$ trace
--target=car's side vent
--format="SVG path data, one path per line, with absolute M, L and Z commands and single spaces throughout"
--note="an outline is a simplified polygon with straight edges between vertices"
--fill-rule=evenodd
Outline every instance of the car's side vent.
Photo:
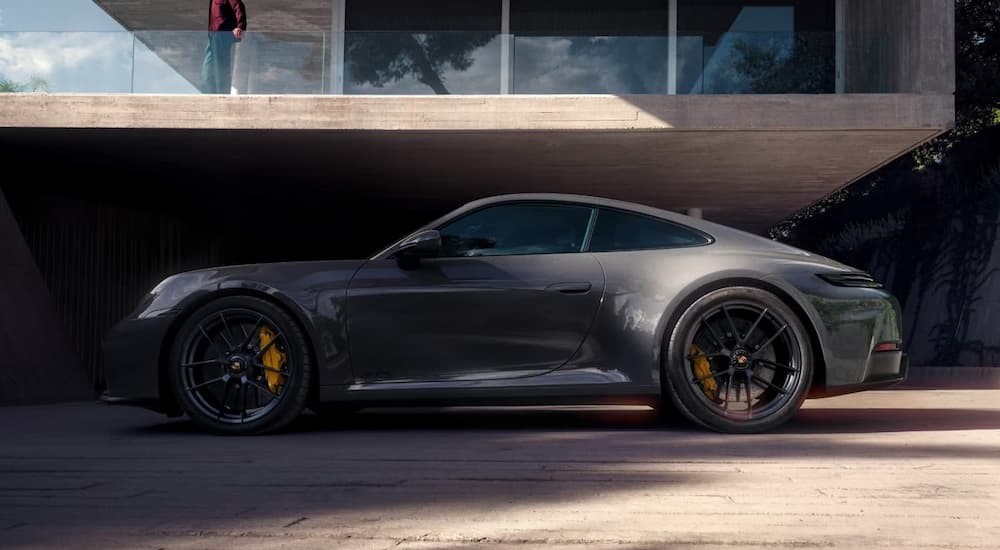
M 871 275 L 863 272 L 849 272 L 845 273 L 831 273 L 819 274 L 818 276 L 833 285 L 845 287 L 876 288 L 882 288 L 883 285 L 875 280 Z

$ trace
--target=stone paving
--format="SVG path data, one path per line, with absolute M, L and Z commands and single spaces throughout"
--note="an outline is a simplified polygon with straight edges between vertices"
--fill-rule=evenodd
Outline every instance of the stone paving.
M 203 435 L 184 420 L 170 420 L 146 411 L 89 403 L 0 409 L 0 548 L 242 549 L 309 548 L 458 550 L 488 548 L 604 549 L 719 548 L 1000 548 L 1000 390 L 895 390 L 812 401 L 792 424 L 765 436 L 728 436 L 700 431 L 681 421 L 658 424 L 649 410 L 638 408 L 429 409 L 368 411 L 333 421 L 307 415 L 282 435 L 237 438 Z

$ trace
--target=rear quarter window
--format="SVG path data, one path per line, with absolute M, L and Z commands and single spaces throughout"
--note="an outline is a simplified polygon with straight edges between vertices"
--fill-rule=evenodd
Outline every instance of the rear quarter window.
M 603 252 L 679 248 L 705 245 L 710 243 L 711 239 L 698 231 L 667 221 L 643 215 L 608 209 L 600 209 L 598 215 L 589 247 L 589 252 Z

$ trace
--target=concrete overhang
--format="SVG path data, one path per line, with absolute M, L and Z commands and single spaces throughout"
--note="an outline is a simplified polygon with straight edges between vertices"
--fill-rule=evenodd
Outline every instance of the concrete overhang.
M 758 232 L 855 180 L 948 128 L 952 125 L 953 96 L 924 94 L 781 96 L 394 96 L 232 96 L 56 95 L 34 94 L 5 97 L 0 103 L 0 125 L 11 138 L 28 129 L 54 129 L 50 136 L 74 136 L 66 129 L 84 129 L 92 137 L 105 129 L 140 156 L 153 151 L 177 170 L 177 178 L 187 178 L 186 172 L 203 173 L 189 151 L 223 147 L 248 174 L 283 172 L 289 184 L 338 186 L 342 181 L 363 182 L 367 192 L 403 200 L 419 200 L 453 204 L 496 193 L 538 191 L 583 193 L 619 198 L 675 210 L 700 207 L 708 218 Z M 77 139 L 75 147 L 83 147 L 87 139 Z M 104 143 L 108 149 L 118 149 L 113 141 Z
M 170 0 L 166 1 L 132 0 L 94 0 L 94 2 L 126 29 L 132 31 L 155 30 L 205 30 L 207 26 L 208 5 L 206 0 Z M 246 5 L 253 30 L 278 30 L 308 32 L 329 30 L 332 16 L 332 0 L 253 0 Z

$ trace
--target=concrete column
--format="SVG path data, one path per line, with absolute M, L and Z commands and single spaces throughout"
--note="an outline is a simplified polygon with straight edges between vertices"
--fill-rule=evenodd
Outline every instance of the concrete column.
M 668 71 L 667 94 L 676 96 L 677 90 L 678 47 L 678 40 L 677 31 L 678 27 L 677 14 L 677 0 L 669 0 L 668 9 Z
M 340 96 L 344 91 L 346 14 L 346 0 L 332 0 L 331 34 L 328 41 L 330 45 L 329 88 L 329 93 Z
M 921 0 L 919 43 L 920 50 L 919 74 L 916 86 L 920 93 L 933 93 L 954 94 L 956 87 L 955 33 L 955 0 Z
M 845 40 L 846 22 L 846 8 L 847 0 L 836 0 L 835 9 L 835 68 L 836 72 L 835 89 L 836 94 L 845 93 L 846 89 L 846 44 Z
M 3 194 L 0 189 L 0 358 L 0 405 L 14 405 L 90 399 L 94 397 L 77 355 L 64 331 L 48 290 Z
M 954 12 L 954 0 L 844 0 L 845 91 L 861 93 L 898 93 L 953 94 L 955 87 Z
M 513 42 L 514 38 L 511 34 L 510 29 L 510 0 L 501 0 L 501 65 L 500 69 L 501 73 L 501 83 L 500 94 L 506 95 L 513 93 Z

